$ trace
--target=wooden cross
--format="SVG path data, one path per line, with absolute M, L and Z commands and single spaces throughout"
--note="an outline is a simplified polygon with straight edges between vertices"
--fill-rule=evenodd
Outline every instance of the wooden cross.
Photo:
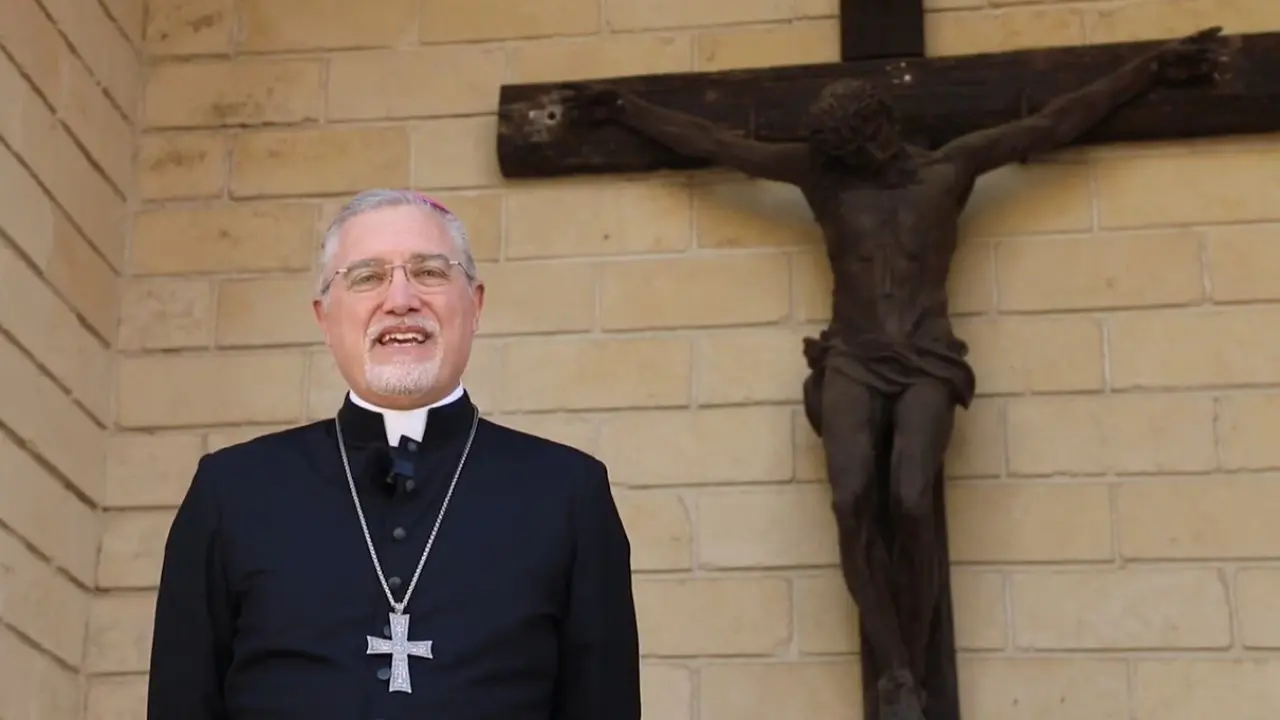
M 841 0 L 842 63 L 712 72 L 638 76 L 607 80 L 609 85 L 664 107 L 696 115 L 750 138 L 765 141 L 803 141 L 802 117 L 811 100 L 831 81 L 851 77 L 875 80 L 888 87 L 907 140 L 934 149 L 962 135 L 1018 119 L 1066 93 L 1077 90 L 1166 41 L 1055 48 L 932 59 L 924 58 L 924 12 L 921 0 Z M 1173 139 L 1280 131 L 1280 36 L 1279 32 L 1227 37 L 1227 57 L 1214 84 L 1179 88 L 1157 88 L 1129 103 L 1075 141 L 1079 143 Z M 561 83 L 505 85 L 500 92 L 498 154 L 500 169 L 509 179 L 703 168 L 707 163 L 682 156 L 619 125 L 576 126 L 565 121 Z M 929 697 L 928 720 L 960 720 L 950 583 L 943 572 L 924 684 Z M 870 651 L 864 626 L 861 654 L 865 720 L 882 720 L 873 690 L 884 669 Z M 949 567 L 943 482 L 934 496 L 942 567 Z M 893 530 L 882 517 L 879 529 L 888 536 Z

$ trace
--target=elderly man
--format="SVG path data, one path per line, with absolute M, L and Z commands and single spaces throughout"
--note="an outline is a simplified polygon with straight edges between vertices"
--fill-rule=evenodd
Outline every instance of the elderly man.
M 149 720 L 637 720 L 640 716 L 638 639 L 630 575 L 629 542 L 612 498 L 605 465 L 585 453 L 484 420 L 460 383 L 485 299 L 461 221 L 438 203 L 418 193 L 380 190 L 362 193 L 342 209 L 324 238 L 315 313 L 338 368 L 351 389 L 335 417 L 266 436 L 203 456 L 168 536 L 156 609 L 148 698 Z

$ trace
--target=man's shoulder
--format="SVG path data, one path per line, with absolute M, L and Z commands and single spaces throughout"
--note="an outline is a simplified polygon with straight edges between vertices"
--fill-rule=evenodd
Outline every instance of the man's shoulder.
M 323 432 L 322 420 L 276 431 L 268 432 L 208 452 L 201 458 L 201 471 L 217 474 L 230 473 L 235 474 L 248 465 L 258 466 L 267 465 L 304 456 L 310 442 L 317 433 Z
M 504 461 L 526 467 L 535 467 L 541 470 L 554 470 L 579 476 L 583 474 L 604 476 L 607 472 L 605 464 L 597 457 L 577 447 L 523 430 L 485 417 L 482 422 L 492 443 L 500 447 Z

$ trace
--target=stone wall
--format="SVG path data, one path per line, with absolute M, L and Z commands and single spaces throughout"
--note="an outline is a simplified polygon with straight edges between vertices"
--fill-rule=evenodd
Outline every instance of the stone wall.
M 89 673 L 88 718 L 142 718 L 152 602 L 165 533 L 200 453 L 279 427 L 328 416 L 343 393 L 308 309 L 318 231 L 344 196 L 368 186 L 411 186 L 434 193 L 468 220 L 490 295 L 467 384 L 489 415 L 600 454 L 610 465 L 633 545 L 644 656 L 646 717 L 655 720 L 857 717 L 856 611 L 840 584 L 819 448 L 799 415 L 800 339 L 825 321 L 829 276 L 803 206 L 793 191 L 723 173 L 506 183 L 495 168 L 493 114 L 499 83 L 836 60 L 836 0 L 154 0 L 145 14 L 121 0 L 73 12 L 68 0 L 3 0 L 0 97 L 20 99 L 0 108 L 0 327 L 0 468 L 0 657 L 37 658 L 0 673 L 0 714 L 77 718 L 69 693 L 79 669 Z M 1192 720 L 1270 715 L 1280 674 L 1280 538 L 1270 510 L 1280 498 L 1280 449 L 1272 440 L 1280 415 L 1279 283 L 1280 147 L 1272 137 L 1073 150 L 986 177 L 969 210 L 951 292 L 960 332 L 971 345 L 981 396 L 963 416 L 948 466 L 955 590 L 965 717 L 986 720 Z M 1280 30 L 1280 6 L 1271 0 L 1120 0 L 1025 4 L 1004 0 L 936 0 L 926 23 L 930 55 L 1172 36 L 1220 23 L 1230 32 Z M 135 201 L 126 255 L 122 197 Z
M 128 0 L 5 0 L 0 3 L 0 717 L 67 720 L 83 716 L 83 672 L 111 665 L 111 647 L 87 644 L 100 542 L 100 508 L 114 501 L 104 475 L 113 410 L 114 358 L 119 312 L 119 276 L 124 273 L 130 200 L 134 177 L 133 146 L 141 86 L 138 45 L 142 32 L 142 3 Z

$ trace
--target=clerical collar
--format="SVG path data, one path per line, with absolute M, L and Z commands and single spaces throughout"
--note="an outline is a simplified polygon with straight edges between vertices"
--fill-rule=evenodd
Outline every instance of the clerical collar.
M 339 415 L 344 431 L 354 442 L 371 443 L 384 440 L 388 446 L 399 446 L 402 436 L 422 444 L 429 425 L 433 435 L 439 430 L 446 434 L 460 420 L 470 423 L 470 403 L 467 399 L 464 388 L 459 386 L 445 398 L 430 405 L 409 410 L 396 410 L 379 407 L 349 391 Z

